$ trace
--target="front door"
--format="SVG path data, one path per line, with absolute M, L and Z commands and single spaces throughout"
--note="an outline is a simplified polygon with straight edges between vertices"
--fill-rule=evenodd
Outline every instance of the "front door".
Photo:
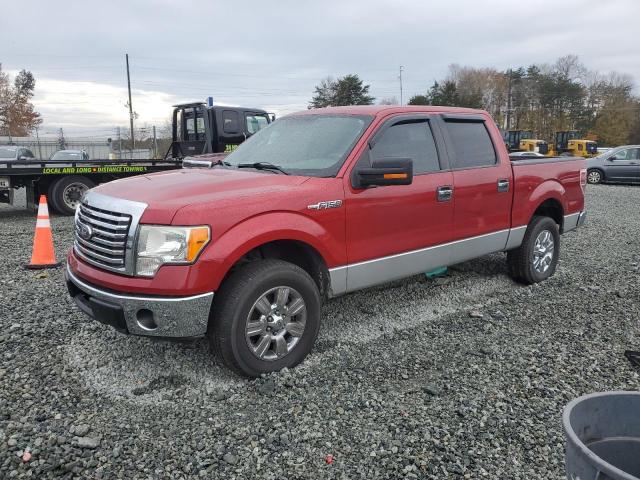
M 607 159 L 604 166 L 605 172 L 605 179 L 620 182 L 640 182 L 640 148 L 626 148 L 618 151 Z
M 372 149 L 367 148 L 355 166 L 369 166 L 371 160 L 393 157 L 409 158 L 413 160 L 414 175 L 412 185 L 384 186 L 354 190 L 350 174 L 345 179 L 346 232 L 348 264 L 347 269 L 347 290 L 349 291 L 423 272 L 448 264 L 449 259 L 448 246 L 441 246 L 452 239 L 453 201 L 451 193 L 453 177 L 448 167 L 441 134 L 428 115 L 414 116 L 401 115 L 386 121 L 374 136 Z

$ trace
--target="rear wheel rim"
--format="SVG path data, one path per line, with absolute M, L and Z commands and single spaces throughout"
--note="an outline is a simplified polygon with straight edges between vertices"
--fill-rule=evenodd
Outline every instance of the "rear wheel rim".
M 536 238 L 532 255 L 532 261 L 533 269 L 538 273 L 543 274 L 548 271 L 554 259 L 555 251 L 555 243 L 553 235 L 549 230 L 542 230 Z
M 589 172 L 588 179 L 589 183 L 599 183 L 601 179 L 601 175 L 600 173 L 596 171 Z
M 78 182 L 74 182 L 66 186 L 62 194 L 62 198 L 65 205 L 70 209 L 75 210 L 80 203 L 84 194 L 89 188 L 86 184 Z
M 249 311 L 245 325 L 245 338 L 250 351 L 257 358 L 263 361 L 273 361 L 281 359 L 290 354 L 298 344 L 303 335 L 306 325 L 307 315 L 306 304 L 301 294 L 296 290 L 287 286 L 278 286 L 263 293 L 254 303 Z

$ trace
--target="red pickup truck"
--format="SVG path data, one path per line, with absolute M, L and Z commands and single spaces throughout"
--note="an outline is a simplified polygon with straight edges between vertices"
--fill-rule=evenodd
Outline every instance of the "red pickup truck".
M 261 130 L 226 157 L 216 156 L 196 163 L 207 168 L 190 168 L 114 181 L 88 191 L 75 215 L 75 242 L 68 256 L 66 275 L 68 287 L 78 306 L 93 318 L 128 334 L 162 337 L 208 337 L 218 355 L 231 369 L 251 377 L 299 364 L 311 350 L 321 324 L 321 302 L 327 298 L 504 250 L 512 277 L 522 283 L 540 282 L 553 274 L 559 258 L 560 234 L 573 230 L 585 221 L 586 160 L 572 157 L 510 160 L 498 128 L 486 111 L 439 107 L 356 106 L 312 110 L 290 115 Z

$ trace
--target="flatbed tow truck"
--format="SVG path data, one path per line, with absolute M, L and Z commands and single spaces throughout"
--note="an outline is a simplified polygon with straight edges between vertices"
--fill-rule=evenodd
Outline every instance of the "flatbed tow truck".
M 63 215 L 73 215 L 85 192 L 97 185 L 121 178 L 181 168 L 185 157 L 219 153 L 232 150 L 250 136 L 273 121 L 274 116 L 261 109 L 207 105 L 204 101 L 174 105 L 172 120 L 172 143 L 163 159 L 98 159 L 71 161 L 39 160 L 0 161 L 0 203 L 13 204 L 14 192 L 20 188 L 26 188 L 27 209 L 37 209 L 39 195 L 46 194 L 51 208 Z

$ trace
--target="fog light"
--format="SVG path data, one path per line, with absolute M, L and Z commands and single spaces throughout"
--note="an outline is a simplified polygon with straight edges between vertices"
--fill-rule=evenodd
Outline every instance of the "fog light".
M 158 326 L 155 322 L 153 312 L 147 309 L 141 309 L 137 311 L 136 316 L 138 325 L 143 329 L 148 331 L 152 331 L 158 328 Z

